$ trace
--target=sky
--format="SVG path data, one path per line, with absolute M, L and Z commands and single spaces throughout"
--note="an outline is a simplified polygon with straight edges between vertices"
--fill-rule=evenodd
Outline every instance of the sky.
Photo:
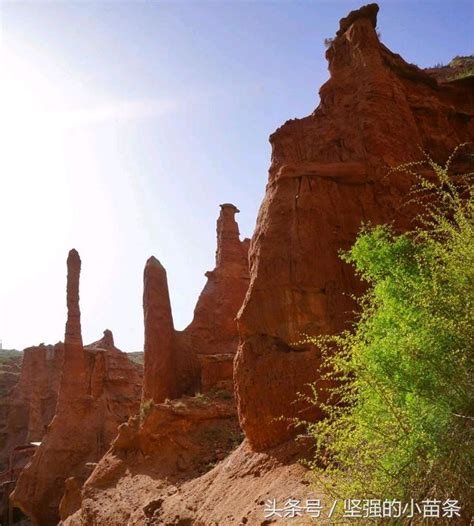
M 77 248 L 83 261 L 80 286 L 83 338 L 88 343 L 99 338 L 106 327 L 114 331 L 116 346 L 129 352 L 143 349 L 142 281 L 144 264 L 151 254 L 158 258 L 167 270 L 175 327 L 182 330 L 191 320 L 194 307 L 205 280 L 204 273 L 214 267 L 216 240 L 215 224 L 221 203 L 232 202 L 242 211 L 237 217 L 242 237 L 251 237 L 265 189 L 271 153 L 268 136 L 287 119 L 309 115 L 318 104 L 318 89 L 328 78 L 323 39 L 334 36 L 340 18 L 365 3 L 361 1 L 177 1 L 173 2 L 1 1 L 0 8 L 0 336 L 6 349 L 62 341 L 66 316 L 66 259 L 69 248 Z M 447 62 L 455 55 L 473 54 L 473 3 L 469 1 L 380 1 L 378 25 L 384 44 L 410 62 L 426 67 Z

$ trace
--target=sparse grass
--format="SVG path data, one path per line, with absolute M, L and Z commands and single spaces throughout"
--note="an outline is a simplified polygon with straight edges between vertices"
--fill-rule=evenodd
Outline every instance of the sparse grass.
M 128 352 L 127 355 L 130 360 L 135 363 L 143 366 L 144 362 L 144 353 L 142 352 Z
M 140 405 L 140 421 L 143 422 L 150 413 L 154 407 L 154 403 L 152 399 L 148 399 L 143 401 L 142 401 Z
M 210 401 L 210 400 L 209 396 L 203 393 L 199 392 L 194 395 L 194 399 L 199 402 L 205 403 L 209 403 Z
M 449 81 L 458 80 L 464 78 L 473 77 L 474 75 L 474 66 L 473 68 L 469 68 L 469 69 L 458 73 L 449 77 L 448 78 Z
M 472 55 L 461 56 L 457 56 L 453 58 L 449 64 L 450 67 L 459 67 L 464 65 L 474 60 L 474 55 L 470 54 Z
M 216 390 L 211 392 L 211 393 L 214 398 L 225 400 L 231 400 L 233 397 L 233 393 L 227 390 L 223 389 L 220 389 Z

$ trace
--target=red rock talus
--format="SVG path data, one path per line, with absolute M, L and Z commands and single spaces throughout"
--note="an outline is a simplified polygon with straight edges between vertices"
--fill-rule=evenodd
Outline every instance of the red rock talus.
M 207 282 L 198 300 L 191 323 L 183 332 L 174 330 L 166 275 L 166 271 L 154 256 L 148 260 L 144 273 L 144 292 L 143 299 L 145 326 L 145 356 L 144 399 L 152 399 L 158 403 L 187 394 L 192 395 L 203 389 L 207 390 L 231 382 L 232 376 L 231 364 L 238 345 L 238 332 L 235 318 L 244 298 L 249 283 L 248 264 L 248 240 L 240 241 L 238 226 L 234 217 L 238 210 L 233 204 L 223 204 L 217 223 L 217 239 L 216 266 L 214 270 L 206 273 Z
M 408 209 L 401 207 L 411 183 L 407 176 L 389 172 L 390 167 L 422 158 L 420 147 L 438 161 L 444 162 L 458 144 L 472 140 L 474 130 L 472 84 L 470 94 L 466 87 L 458 84 L 441 84 L 415 66 L 407 63 L 380 43 L 375 30 L 378 5 L 371 4 L 341 20 L 341 26 L 326 54 L 329 64 L 330 78 L 320 91 L 320 106 L 307 118 L 288 121 L 271 136 L 272 158 L 265 198 L 261 206 L 249 253 L 251 282 L 239 319 L 241 342 L 236 358 L 234 373 L 240 421 L 251 446 L 259 451 L 289 439 L 295 433 L 285 421 L 276 421 L 281 416 L 318 418 L 303 405 L 293 404 L 298 392 L 304 392 L 306 383 L 314 381 L 318 375 L 318 353 L 310 348 L 289 345 L 301 339 L 301 333 L 317 334 L 334 332 L 348 327 L 354 306 L 348 294 L 361 292 L 361 286 L 350 267 L 339 260 L 338 251 L 352 245 L 362 221 L 378 223 L 395 221 L 397 229 L 405 229 L 410 225 Z
M 129 361 L 126 354 L 115 348 L 111 331 L 105 331 L 103 339 L 83 348 L 80 323 L 79 290 L 80 258 L 74 249 L 68 256 L 67 301 L 68 313 L 64 346 L 64 361 L 55 416 L 31 462 L 21 473 L 11 498 L 13 503 L 24 511 L 36 524 L 43 525 L 57 524 L 59 517 L 58 507 L 64 492 L 66 479 L 74 477 L 79 487 L 90 473 L 91 467 L 90 463 L 97 462 L 107 449 L 117 430 L 118 426 L 138 411 L 141 388 L 141 379 L 137 367 Z M 62 508 L 72 513 L 71 506 L 65 504 Z M 74 487 L 73 481 L 69 481 L 68 488 Z

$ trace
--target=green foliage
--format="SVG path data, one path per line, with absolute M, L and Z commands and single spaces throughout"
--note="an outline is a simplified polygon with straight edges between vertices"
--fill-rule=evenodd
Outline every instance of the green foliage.
M 466 78 L 474 76 L 474 68 L 469 68 L 469 69 L 462 71 L 456 74 L 449 77 L 448 80 L 453 81 L 451 80 L 456 80 L 464 78 Z
M 450 67 L 458 67 L 463 66 L 470 63 L 474 60 L 474 55 L 469 55 L 461 56 L 459 55 L 453 58 L 449 64 Z
M 417 228 L 403 235 L 396 235 L 389 226 L 364 226 L 352 249 L 342 255 L 342 259 L 354 265 L 357 272 L 369 285 L 367 293 L 360 299 L 361 313 L 353 329 L 334 336 L 311 337 L 307 339 L 320 348 L 323 356 L 322 383 L 331 386 L 323 389 L 313 384 L 314 402 L 324 410 L 326 418 L 320 422 L 305 424 L 316 445 L 315 460 L 311 465 L 313 475 L 336 498 L 385 498 L 405 500 L 431 498 L 460 500 L 466 512 L 472 511 L 472 476 L 474 472 L 473 325 L 474 251 L 472 174 L 450 177 L 448 171 L 452 157 L 443 169 L 427 157 L 435 178 L 419 178 L 413 193 L 422 210 Z M 413 172 L 420 163 L 412 163 L 396 169 Z
M 0 365 L 2 364 L 6 364 L 11 361 L 14 360 L 20 360 L 22 357 L 23 352 L 21 351 L 16 350 L 12 349 L 3 349 L 1 350 L 0 351 Z

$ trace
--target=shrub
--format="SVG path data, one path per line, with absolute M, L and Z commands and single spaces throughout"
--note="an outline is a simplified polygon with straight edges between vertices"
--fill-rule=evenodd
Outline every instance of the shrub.
M 474 471 L 473 328 L 474 252 L 472 173 L 454 178 L 447 175 L 452 157 L 443 168 L 426 158 L 436 177 L 428 179 L 420 177 L 413 192 L 422 209 L 419 226 L 409 233 L 397 236 L 389 226 L 365 226 L 351 249 L 342 255 L 342 259 L 353 264 L 357 272 L 370 286 L 360 301 L 361 312 L 353 329 L 334 336 L 309 337 L 309 341 L 317 345 L 323 354 L 322 380 L 331 382 L 322 397 L 317 384 L 313 385 L 314 402 L 324 410 L 326 417 L 321 421 L 305 425 L 316 446 L 316 460 L 311 463 L 312 474 L 336 498 L 414 499 L 418 501 L 428 498 L 459 500 L 467 517 L 472 515 L 472 475 Z M 396 169 L 413 171 L 419 163 L 413 163 Z
M 140 420 L 142 423 L 151 412 L 154 406 L 154 403 L 152 399 L 146 399 L 141 402 L 140 407 Z

